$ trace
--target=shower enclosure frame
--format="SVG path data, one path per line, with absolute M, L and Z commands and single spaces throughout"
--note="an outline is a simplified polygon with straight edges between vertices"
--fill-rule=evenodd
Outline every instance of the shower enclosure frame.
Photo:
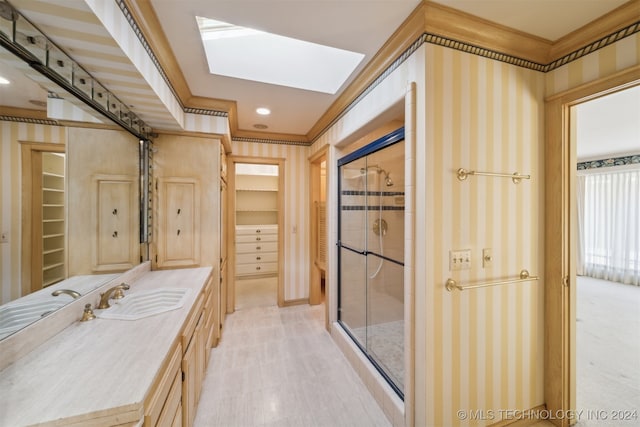
M 337 163 L 339 173 L 338 186 L 338 201 L 337 205 L 338 213 L 337 218 L 338 236 L 336 245 L 337 251 L 337 265 L 338 269 L 337 298 L 338 308 L 337 321 L 345 332 L 400 398 L 404 400 L 404 392 L 394 381 L 391 377 L 372 355 L 367 348 L 367 343 L 361 343 L 359 339 L 355 337 L 348 325 L 343 322 L 342 317 L 342 264 L 341 249 L 345 249 L 364 256 L 371 255 L 393 263 L 402 266 L 404 274 L 404 259 L 401 264 L 396 260 L 386 257 L 383 255 L 365 250 L 359 251 L 347 246 L 343 246 L 342 241 L 342 217 L 341 213 L 343 208 L 342 199 L 342 184 L 341 167 L 352 162 L 379 151 L 405 140 L 405 129 L 402 127 L 370 143 L 339 159 Z M 388 179 L 388 172 L 385 177 Z M 366 326 L 368 329 L 368 320 Z

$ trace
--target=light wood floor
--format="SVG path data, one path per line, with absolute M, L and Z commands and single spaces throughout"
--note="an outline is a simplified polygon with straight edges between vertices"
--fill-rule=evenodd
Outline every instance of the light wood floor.
M 336 427 L 343 426 L 363 427 L 390 426 L 384 414 L 324 327 L 324 305 L 301 305 L 286 308 L 270 307 L 249 308 L 236 311 L 227 317 L 221 342 L 212 352 L 195 421 L 195 427 L 316 426 Z

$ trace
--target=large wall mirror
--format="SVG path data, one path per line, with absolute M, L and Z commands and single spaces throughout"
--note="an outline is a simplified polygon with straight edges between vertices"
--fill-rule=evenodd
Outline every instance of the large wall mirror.
M 0 215 L 0 339 L 10 335 L 31 323 L 44 318 L 54 310 L 93 290 L 148 258 L 145 244 L 141 244 L 141 206 L 146 207 L 141 191 L 146 162 L 142 155 L 149 144 L 119 127 L 31 68 L 21 59 L 1 47 L 0 54 L 0 74 L 7 82 L 0 85 Z

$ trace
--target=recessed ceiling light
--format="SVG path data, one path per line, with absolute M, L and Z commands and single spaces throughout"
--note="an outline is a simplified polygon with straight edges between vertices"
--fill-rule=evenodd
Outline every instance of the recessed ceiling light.
M 203 17 L 196 16 L 210 72 L 212 74 L 331 94 L 335 94 L 345 82 L 364 58 L 363 54 L 265 32 Z
M 0 84 L 6 85 L 10 83 L 11 82 L 7 79 L 1 76 L 0 77 Z
M 270 109 L 264 107 L 260 107 L 256 109 L 256 113 L 260 115 L 268 115 L 271 113 Z

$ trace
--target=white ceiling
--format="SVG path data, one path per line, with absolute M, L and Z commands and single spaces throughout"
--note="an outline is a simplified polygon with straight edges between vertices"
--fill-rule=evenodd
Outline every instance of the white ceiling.
M 210 75 L 208 69 L 195 19 L 196 15 L 342 49 L 364 53 L 366 57 L 343 87 L 350 82 L 397 28 L 419 4 L 420 0 L 348 0 L 338 1 L 262 0 L 184 0 L 180 1 L 150 0 L 193 95 L 237 101 L 239 129 L 254 130 L 253 125 L 259 123 L 267 124 L 270 132 L 305 135 L 338 96 L 330 95 L 243 80 Z M 467 12 L 485 19 L 553 41 L 571 32 L 623 4 L 625 0 L 435 0 L 438 3 Z M 255 109 L 261 105 L 271 109 L 272 115 L 267 118 L 256 116 Z
M 286 134 L 305 135 L 358 73 L 418 5 L 420 0 L 133 0 L 151 2 L 192 94 L 201 97 L 237 101 L 238 128 L 255 132 L 253 124 L 268 124 L 267 132 Z M 365 59 L 336 95 L 332 95 L 209 74 L 195 15 L 208 17 L 285 36 L 348 50 L 365 53 Z M 147 84 L 114 43 L 106 43 L 108 36 L 83 0 L 14 0 L 10 1 L 109 89 L 140 114 L 141 118 L 158 130 L 178 125 L 158 99 L 152 99 L 152 88 L 138 89 Z M 440 3 L 549 40 L 556 40 L 621 5 L 626 0 L 435 0 Z M 254 110 L 260 106 L 270 107 L 272 114 L 268 117 L 258 116 Z M 87 37 L 82 40 L 71 39 L 75 32 L 87 31 Z M 97 51 L 118 60 L 106 63 L 101 55 L 93 55 Z M 1 92 L 0 105 L 14 97 Z M 16 97 L 24 92 L 18 87 Z M 94 39 L 102 44 L 91 45 Z
M 640 154 L 640 85 L 632 88 L 602 97 L 576 106 L 577 146 L 577 157 L 578 161 L 596 160 L 633 154 Z
M 200 16 L 310 42 L 365 54 L 364 60 L 342 87 L 346 87 L 420 2 L 419 0 L 348 0 L 344 1 L 246 0 L 186 0 L 180 1 L 150 0 L 193 95 L 197 96 L 237 101 L 238 127 L 245 130 L 255 130 L 252 125 L 259 123 L 269 126 L 267 131 L 280 133 L 305 135 L 338 96 L 214 75 L 209 73 L 195 17 Z M 267 118 L 256 115 L 255 109 L 262 106 L 269 108 L 273 113 Z

